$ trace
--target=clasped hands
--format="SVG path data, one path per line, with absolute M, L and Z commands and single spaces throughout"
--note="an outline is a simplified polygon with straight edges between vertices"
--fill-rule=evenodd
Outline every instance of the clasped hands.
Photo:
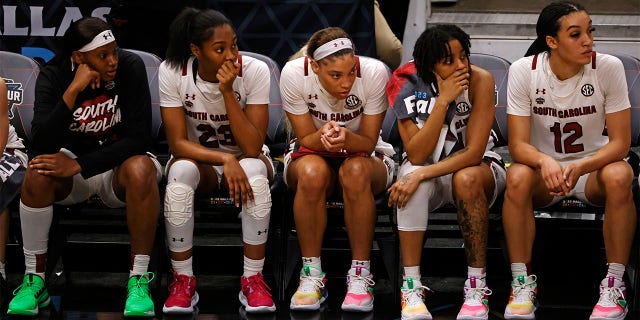
M 345 145 L 346 147 L 346 133 L 347 129 L 341 126 L 338 122 L 334 121 L 330 121 L 321 127 L 321 135 L 320 140 L 322 144 L 326 151 L 333 152 L 346 152 Z

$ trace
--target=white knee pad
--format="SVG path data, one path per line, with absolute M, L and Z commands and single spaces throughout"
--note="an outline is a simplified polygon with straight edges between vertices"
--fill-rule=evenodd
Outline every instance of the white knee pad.
M 427 181 L 420 184 L 405 206 L 397 209 L 397 216 L 398 230 L 403 231 L 425 231 L 428 225 L 429 205 L 430 190 L 434 189 L 434 183 Z
M 240 160 L 240 164 L 243 168 L 251 186 L 254 198 L 254 201 L 249 201 L 243 208 L 241 216 L 242 220 L 243 242 L 254 245 L 265 243 L 267 241 L 270 216 L 272 202 L 269 181 L 266 176 L 267 173 L 266 166 L 261 160 L 253 158 L 248 158 Z
M 164 207 L 165 225 L 167 233 L 167 238 L 169 249 L 173 252 L 182 252 L 191 248 L 193 243 L 193 236 L 194 220 L 193 213 L 194 189 L 184 183 L 176 182 L 167 185 L 164 202 Z
M 200 174 L 198 168 L 196 164 L 190 161 L 184 160 L 179 160 L 172 163 L 167 174 L 167 184 L 177 183 L 176 182 L 185 184 L 195 190 L 196 189 L 200 179 Z
M 397 216 L 398 230 L 403 231 L 425 231 L 427 227 L 429 211 L 435 209 L 430 207 L 431 200 L 435 193 L 435 190 L 437 186 L 434 179 L 432 179 L 421 182 L 418 187 L 404 207 L 397 209 Z M 403 176 L 416 170 L 423 166 L 414 166 L 407 162 L 399 168 L 399 180 Z

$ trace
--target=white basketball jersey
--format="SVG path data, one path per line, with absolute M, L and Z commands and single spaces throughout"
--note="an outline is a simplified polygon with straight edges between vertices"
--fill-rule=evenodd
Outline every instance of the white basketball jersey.
M 288 62 L 283 69 L 281 77 L 281 89 L 284 111 L 298 115 L 310 112 L 315 127 L 319 130 L 325 123 L 334 120 L 357 134 L 363 114 L 376 115 L 384 112 L 389 108 L 385 93 L 385 87 L 389 77 L 389 73 L 383 63 L 375 59 L 356 56 L 356 78 L 348 96 L 343 99 L 337 99 L 326 92 L 320 83 L 316 74 L 312 71 L 309 59 L 305 56 Z M 376 149 L 381 150 L 386 154 L 391 152 L 388 144 L 379 139 Z
M 159 70 L 160 102 L 161 107 L 184 107 L 188 139 L 208 148 L 230 153 L 237 156 L 241 154 L 241 150 L 236 143 L 231 130 L 223 97 L 219 89 L 219 84 L 205 81 L 197 75 L 197 61 L 194 66 L 195 57 L 191 57 L 185 65 L 180 69 L 171 68 L 166 61 L 162 63 Z M 238 56 L 240 71 L 233 83 L 233 91 L 243 110 L 248 104 L 269 104 L 270 77 L 268 66 L 264 62 L 248 56 Z
M 628 99 L 626 105 L 611 105 L 613 96 L 606 94 L 601 86 L 614 79 L 598 79 L 604 75 L 599 70 L 605 64 L 611 63 L 613 56 L 593 53 L 592 62 L 584 66 L 581 71 L 573 77 L 564 81 L 558 80 L 552 72 L 548 62 L 548 54 L 544 52 L 537 55 L 520 59 L 518 68 L 528 67 L 531 74 L 528 90 L 530 108 L 528 114 L 531 118 L 530 143 L 540 151 L 551 156 L 556 160 L 565 161 L 580 159 L 591 156 L 609 142 L 605 124 L 606 114 L 624 109 L 629 107 Z M 510 100 L 508 110 L 508 114 L 524 115 L 523 110 L 515 107 Z M 623 90 L 626 96 L 626 84 Z
M 471 112 L 473 108 L 468 96 L 468 90 L 464 90 L 454 101 L 448 108 L 446 117 L 435 149 L 431 161 L 435 163 L 457 151 L 461 150 L 466 144 L 466 131 Z M 495 146 L 496 136 L 492 129 L 490 133 L 485 150 L 489 151 Z M 422 129 L 429 115 L 423 117 L 419 115 L 414 118 L 417 128 Z M 422 110 L 421 112 L 431 113 L 431 109 L 435 104 L 435 97 L 429 104 L 428 110 Z M 432 87 L 432 92 L 436 92 L 435 88 Z
M 14 127 L 11 125 L 9 125 L 9 130 L 8 137 L 6 145 L 6 148 L 15 148 L 19 149 L 20 148 L 24 148 L 24 144 L 23 144 L 22 140 L 17 134 Z

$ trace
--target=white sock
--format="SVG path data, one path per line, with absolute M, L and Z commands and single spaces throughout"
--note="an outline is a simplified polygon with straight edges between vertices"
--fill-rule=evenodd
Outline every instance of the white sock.
M 303 267 L 307 266 L 311 267 L 311 271 L 314 276 L 316 276 L 322 274 L 321 262 L 321 258 L 319 257 L 302 257 Z
M 354 260 L 352 260 L 352 263 L 350 268 L 348 271 L 348 275 L 354 276 L 359 275 L 365 277 L 367 277 L 371 275 L 370 268 L 370 261 Z M 358 275 L 358 269 L 360 273 Z
M 7 279 L 6 276 L 6 269 L 5 264 L 4 262 L 0 262 L 0 274 L 5 280 Z
M 37 253 L 23 248 L 23 252 L 25 261 L 25 274 L 35 274 L 39 276 L 44 280 L 45 278 L 45 271 L 44 271 L 46 264 L 46 251 L 43 253 Z M 42 266 L 38 267 L 38 265 L 39 264 Z
M 413 279 L 414 283 L 417 281 L 421 283 L 421 279 L 420 266 L 411 266 L 409 267 L 403 267 L 403 286 L 406 287 L 407 285 L 406 280 L 409 278 Z
M 351 267 L 353 269 L 357 267 L 366 268 L 364 269 L 370 270 L 370 260 L 352 260 Z
M 625 270 L 626 269 L 624 265 L 617 263 L 608 263 L 607 277 L 615 277 L 618 281 L 623 281 L 624 274 Z
M 469 266 L 468 267 L 468 279 L 472 278 L 470 277 L 475 277 L 476 279 L 476 286 L 477 288 L 481 288 L 485 286 L 486 284 L 486 273 L 485 268 L 476 268 Z
M 188 259 L 184 260 L 175 260 L 171 259 L 171 264 L 173 271 L 179 274 L 186 275 L 190 277 L 194 275 L 193 270 L 193 259 L 194 258 L 190 257 Z
M 33 208 L 26 205 L 20 201 L 19 209 L 20 213 L 21 226 L 23 241 L 23 250 L 25 258 L 25 274 L 36 274 L 44 279 L 45 268 L 46 264 L 46 255 L 48 246 L 49 230 L 51 226 L 53 215 L 53 209 L 52 205 L 41 208 Z
M 251 259 L 245 256 L 244 257 L 244 270 L 243 277 L 247 278 L 255 275 L 261 272 L 262 272 L 264 266 L 265 258 L 258 260 Z
M 511 263 L 511 267 L 512 277 L 515 278 L 519 276 L 527 276 L 527 271 L 526 264 L 524 263 Z
M 147 255 L 137 254 L 134 257 L 133 265 L 131 271 L 130 269 L 130 273 L 129 277 L 136 275 L 141 275 L 147 272 L 150 259 L 150 256 Z

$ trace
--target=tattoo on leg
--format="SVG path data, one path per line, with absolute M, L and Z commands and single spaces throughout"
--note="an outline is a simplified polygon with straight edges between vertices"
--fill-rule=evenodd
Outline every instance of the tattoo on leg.
M 483 196 L 478 198 L 465 201 L 461 200 L 458 202 L 457 213 L 460 229 L 464 239 L 466 256 L 469 265 L 474 265 L 477 263 L 483 265 L 486 263 L 487 229 L 488 229 L 488 204 Z

